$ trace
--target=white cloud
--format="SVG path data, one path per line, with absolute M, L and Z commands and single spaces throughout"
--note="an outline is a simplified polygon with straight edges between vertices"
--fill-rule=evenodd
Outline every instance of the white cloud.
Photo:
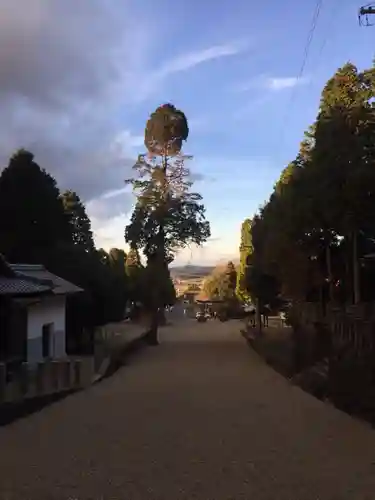
M 162 87 L 163 82 L 171 75 L 193 69 L 198 66 L 218 59 L 234 56 L 247 50 L 249 46 L 248 42 L 244 40 L 239 40 L 184 53 L 172 58 L 154 70 L 148 71 L 145 75 L 142 71 L 136 78 L 138 83 L 136 92 L 133 100 L 140 102 L 146 99 Z
M 277 77 L 273 78 L 268 78 L 265 83 L 266 87 L 270 89 L 271 90 L 281 90 L 294 87 L 303 84 L 307 82 L 307 78 L 289 77 Z
M 108 251 L 111 248 L 125 248 L 124 230 L 129 218 L 123 214 L 122 214 L 112 218 L 103 225 L 103 221 L 92 216 L 92 224 L 96 245 L 103 248 Z
M 170 75 L 170 74 L 188 70 L 207 62 L 225 57 L 232 56 L 244 51 L 248 48 L 248 43 L 244 41 L 235 41 L 235 42 L 219 45 L 196 51 L 189 52 L 179 56 L 169 61 L 165 64 L 155 73 L 159 78 L 163 78 Z
M 234 85 L 233 90 L 236 92 L 245 92 L 256 89 L 265 89 L 273 91 L 277 91 L 285 89 L 292 88 L 296 86 L 308 83 L 309 79 L 306 77 L 297 78 L 299 77 L 269 77 L 265 75 L 260 75 L 248 81 L 244 82 Z
M 125 154 L 130 154 L 128 153 L 135 154 L 133 153 L 143 147 L 144 141 L 144 136 L 139 134 L 140 135 L 133 135 L 130 130 L 125 129 L 119 132 L 115 137 L 113 142 L 119 149 L 121 151 Z

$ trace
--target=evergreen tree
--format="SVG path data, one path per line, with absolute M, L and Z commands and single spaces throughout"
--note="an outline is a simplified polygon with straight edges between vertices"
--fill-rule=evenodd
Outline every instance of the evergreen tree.
M 68 218 L 65 213 L 60 194 L 55 179 L 38 165 L 34 160 L 33 154 L 28 151 L 21 149 L 13 155 L 8 165 L 2 172 L 0 176 L 0 249 L 9 260 L 15 262 L 40 262 L 43 255 L 47 255 L 61 243 L 70 243 L 72 239 L 72 233 Z
M 251 219 L 245 219 L 241 227 L 241 232 L 240 255 L 240 260 L 239 271 L 237 275 L 236 293 L 238 298 L 243 302 L 247 302 L 251 299 L 250 294 L 247 289 L 246 278 L 246 271 L 247 263 L 253 251 L 251 232 L 251 226 L 252 222 Z
M 88 252 L 93 251 L 95 247 L 91 227 L 91 221 L 87 215 L 85 207 L 80 198 L 74 191 L 69 190 L 64 192 L 61 196 L 65 211 L 69 218 L 72 229 L 72 233 L 73 243 L 80 246 Z

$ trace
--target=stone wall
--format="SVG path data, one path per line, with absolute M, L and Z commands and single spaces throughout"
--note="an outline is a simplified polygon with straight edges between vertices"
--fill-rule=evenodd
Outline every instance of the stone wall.
M 41 397 L 52 394 L 85 388 L 91 384 L 94 377 L 94 362 L 92 357 L 87 357 L 74 360 L 54 361 L 40 363 L 31 365 L 23 362 L 13 379 L 7 381 L 6 364 L 0 363 L 0 403 L 6 403 L 20 401 L 26 399 Z

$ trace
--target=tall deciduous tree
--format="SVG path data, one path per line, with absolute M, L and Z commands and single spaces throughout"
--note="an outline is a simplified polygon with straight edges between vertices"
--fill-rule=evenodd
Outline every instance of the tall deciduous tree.
M 177 109 L 172 104 L 168 103 L 157 108 L 151 115 L 146 125 L 145 132 L 145 147 L 150 153 L 159 156 L 176 156 L 181 150 L 183 141 L 187 140 L 189 132 L 187 120 L 183 112 Z
M 229 261 L 225 267 L 219 267 L 214 269 L 212 273 L 204 280 L 203 287 L 204 293 L 211 299 L 218 299 L 228 303 L 232 302 L 236 299 L 236 295 L 237 271 L 232 261 Z
M 180 153 L 183 141 L 188 138 L 188 126 L 185 114 L 170 104 L 165 104 L 152 113 L 146 125 L 145 134 L 145 145 L 148 151 L 148 155 L 140 155 L 135 167 L 136 177 L 129 180 L 137 197 L 137 203 L 130 222 L 125 231 L 125 237 L 132 247 L 142 247 L 148 262 L 148 274 L 156 273 L 155 278 L 150 280 L 153 284 L 151 302 L 152 321 L 149 336 L 150 344 L 156 345 L 158 341 L 157 336 L 159 317 L 159 310 L 165 302 L 160 285 L 165 280 L 158 280 L 158 277 L 165 276 L 167 267 L 177 250 L 191 243 L 200 244 L 210 236 L 209 224 L 204 218 L 204 207 L 201 202 L 201 196 L 190 191 L 192 184 L 189 171 L 185 165 L 185 158 Z

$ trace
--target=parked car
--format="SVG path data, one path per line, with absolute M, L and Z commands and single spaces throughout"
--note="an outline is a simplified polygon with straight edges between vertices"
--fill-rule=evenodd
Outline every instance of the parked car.
M 244 311 L 247 313 L 252 313 L 256 311 L 256 308 L 254 304 L 250 303 L 249 304 L 245 304 L 244 307 Z
M 199 311 L 196 314 L 196 318 L 198 322 L 204 322 L 208 320 L 210 316 L 209 315 L 207 312 Z

